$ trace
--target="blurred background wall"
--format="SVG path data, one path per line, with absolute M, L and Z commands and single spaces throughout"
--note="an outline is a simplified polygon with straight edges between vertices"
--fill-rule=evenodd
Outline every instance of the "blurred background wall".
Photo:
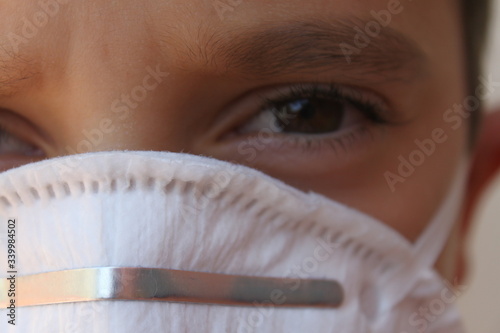
M 470 267 L 471 271 L 466 285 L 468 286 L 466 293 L 459 298 L 458 305 L 464 316 L 467 332 L 474 333 L 500 333 L 500 174 L 496 179 L 495 183 L 491 186 L 475 216 L 475 225 L 472 231 L 469 245 Z M 491 74 L 495 82 L 500 81 L 500 0 L 493 0 L 494 6 L 492 13 L 492 21 L 489 48 L 485 65 L 485 74 Z M 494 97 L 489 102 L 490 108 L 496 107 L 500 111 L 500 90 L 496 89 Z

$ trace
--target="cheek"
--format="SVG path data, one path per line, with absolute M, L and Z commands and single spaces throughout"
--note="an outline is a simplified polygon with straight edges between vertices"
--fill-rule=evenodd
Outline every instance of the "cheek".
M 362 159 L 350 163 L 345 167 L 341 168 L 333 161 L 324 158 L 321 170 L 316 172 L 291 173 L 293 166 L 269 167 L 262 170 L 304 191 L 314 191 L 366 213 L 382 221 L 411 240 L 416 240 L 436 212 L 446 195 L 457 167 L 466 156 L 468 144 L 470 118 L 463 119 L 462 126 L 457 127 L 443 118 L 444 113 L 457 102 L 465 100 L 458 84 L 445 91 L 442 87 L 438 71 L 434 81 L 427 81 L 428 88 L 416 90 L 412 113 L 419 116 L 407 124 L 388 128 L 384 134 L 383 139 L 370 147 L 370 152 L 364 155 Z M 438 99 L 430 99 L 426 97 L 433 89 L 442 91 Z M 304 165 L 311 161 L 305 160 Z

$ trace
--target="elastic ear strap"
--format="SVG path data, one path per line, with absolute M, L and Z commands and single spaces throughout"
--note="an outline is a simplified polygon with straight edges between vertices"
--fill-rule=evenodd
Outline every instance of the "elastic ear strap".
M 382 288 L 387 288 L 386 295 L 387 303 L 382 306 L 386 312 L 403 299 L 419 279 L 422 272 L 432 268 L 435 264 L 444 247 L 453 227 L 459 216 L 466 188 L 467 175 L 469 168 L 469 163 L 467 158 L 463 158 L 457 168 L 446 196 L 441 206 L 431 220 L 427 227 L 414 244 L 414 254 L 412 262 L 391 274 L 385 279 Z
M 439 256 L 443 250 L 447 240 L 450 235 L 454 225 L 459 217 L 465 193 L 467 177 L 469 166 L 468 160 L 463 159 L 457 169 L 451 185 L 443 204 L 434 216 L 428 226 L 417 240 L 414 246 L 414 251 L 418 261 L 422 266 L 431 267 L 435 264 Z

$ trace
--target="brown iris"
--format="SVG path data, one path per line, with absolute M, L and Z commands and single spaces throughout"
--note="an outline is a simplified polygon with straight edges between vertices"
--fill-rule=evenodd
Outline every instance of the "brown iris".
M 341 126 L 346 107 L 346 102 L 338 100 L 315 98 L 305 98 L 292 100 L 276 103 L 270 107 L 270 110 L 276 118 L 276 126 L 281 132 L 288 133 L 319 134 L 337 131 Z

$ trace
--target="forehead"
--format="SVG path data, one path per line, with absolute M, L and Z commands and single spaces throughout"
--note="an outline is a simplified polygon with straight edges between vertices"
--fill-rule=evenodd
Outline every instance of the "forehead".
M 400 53 L 413 43 L 424 48 L 430 45 L 448 32 L 444 27 L 455 19 L 452 0 L 434 2 L 430 1 L 390 0 L 364 1 L 340 0 L 333 1 L 317 0 L 258 1 L 242 0 L 167 0 L 114 1 L 52 0 L 36 1 L 32 0 L 10 1 L 3 0 L 0 4 L 2 19 L 0 23 L 2 55 L 18 56 L 25 59 L 44 55 L 60 64 L 70 56 L 83 56 L 109 64 L 114 64 L 138 58 L 147 62 L 146 53 L 154 57 L 160 55 L 182 67 L 188 61 L 199 64 L 203 68 L 214 64 L 211 58 L 215 53 L 244 52 L 243 45 L 258 41 L 269 42 L 256 51 L 268 52 L 277 37 L 287 35 L 289 39 L 282 38 L 279 43 L 287 43 L 297 49 L 311 37 L 315 37 L 315 41 L 330 42 L 330 53 L 339 55 L 367 48 L 364 44 L 385 38 L 394 38 L 396 46 L 406 40 L 410 42 L 399 49 Z M 351 45 L 355 49 L 341 49 L 341 42 Z M 235 45 L 227 42 L 238 39 L 240 43 Z M 112 51 L 120 51 L 119 57 Z M 272 34 L 263 34 L 270 29 Z M 251 61 L 252 57 L 248 56 L 246 60 Z

